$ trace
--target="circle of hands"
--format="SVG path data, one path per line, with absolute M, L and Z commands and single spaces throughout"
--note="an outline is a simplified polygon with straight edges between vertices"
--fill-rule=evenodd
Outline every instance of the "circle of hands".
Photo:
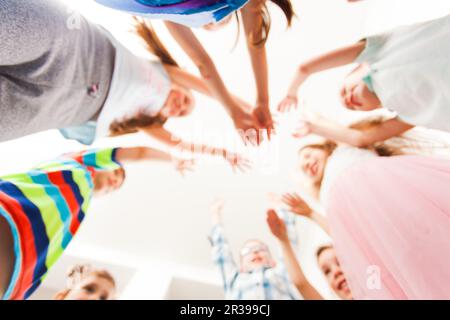
M 271 112 L 267 104 L 259 104 L 252 110 L 251 106 L 243 100 L 237 99 L 238 105 L 237 110 L 232 112 L 232 117 L 235 126 L 240 133 L 245 145 L 248 143 L 254 146 L 259 146 L 263 140 L 265 131 L 269 141 L 274 134 L 276 134 L 275 128 L 276 124 L 274 120 Z M 230 165 L 234 173 L 244 173 L 251 169 L 251 161 L 238 153 L 231 152 L 220 148 L 217 153 L 223 157 Z M 296 138 L 303 138 L 313 133 L 312 130 L 313 123 L 324 120 L 319 115 L 308 113 L 302 110 L 302 115 L 298 127 L 291 135 Z M 299 101 L 298 96 L 289 94 L 278 104 L 277 113 L 286 113 L 298 109 Z M 177 171 L 184 177 L 186 173 L 194 171 L 196 162 L 192 159 L 175 159 L 175 166 Z

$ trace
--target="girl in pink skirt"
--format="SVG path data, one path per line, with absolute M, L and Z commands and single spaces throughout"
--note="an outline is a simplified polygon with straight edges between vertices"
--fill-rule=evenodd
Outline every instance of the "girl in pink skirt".
M 296 198 L 297 208 L 302 208 L 303 215 L 317 221 L 332 236 L 340 263 L 345 274 L 354 299 L 450 299 L 450 242 L 448 238 L 450 231 L 450 159 L 428 156 L 404 155 L 399 148 L 392 148 L 386 143 L 382 143 L 362 149 L 348 145 L 338 145 L 337 140 L 341 140 L 350 132 L 360 130 L 370 133 L 379 121 L 356 125 L 357 130 L 329 126 L 324 134 L 329 140 L 320 144 L 311 144 L 302 148 L 299 153 L 301 171 L 311 183 L 327 214 L 327 219 L 315 213 L 300 197 Z M 309 130 L 302 129 L 299 136 L 314 132 L 314 125 L 309 124 Z

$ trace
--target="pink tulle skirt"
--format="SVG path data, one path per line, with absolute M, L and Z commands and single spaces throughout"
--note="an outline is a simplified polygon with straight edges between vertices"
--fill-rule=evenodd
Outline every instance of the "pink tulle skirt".
M 361 163 L 344 172 L 332 185 L 326 207 L 329 216 L 331 232 L 339 259 L 355 299 L 450 299 L 450 159 L 415 156 L 399 156 L 401 157 L 379 158 Z

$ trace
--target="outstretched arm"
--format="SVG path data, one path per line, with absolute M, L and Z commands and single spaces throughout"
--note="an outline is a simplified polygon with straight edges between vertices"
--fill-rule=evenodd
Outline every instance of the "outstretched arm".
M 354 62 L 364 49 L 366 44 L 365 39 L 355 44 L 335 50 L 322 55 L 318 56 L 303 63 L 297 68 L 295 76 L 290 85 L 285 99 L 280 104 L 278 108 L 281 111 L 288 110 L 292 105 L 297 104 L 297 94 L 300 87 L 310 76 L 316 73 L 330 69 L 346 65 Z
M 216 97 L 205 79 L 201 78 L 190 73 L 178 67 L 170 65 L 164 65 L 165 68 L 170 77 L 172 82 L 177 84 L 188 89 L 194 90 L 202 94 L 215 99 Z M 237 96 L 233 95 L 233 99 L 247 112 L 251 112 L 252 107 L 248 105 L 248 103 Z
M 127 148 L 117 148 L 116 158 L 119 163 L 131 162 L 146 161 L 150 160 L 155 161 L 170 162 L 174 164 L 176 169 L 180 174 L 184 176 L 187 171 L 192 171 L 195 164 L 194 160 L 189 160 L 177 158 L 165 152 L 147 147 L 131 147 Z
M 233 98 L 227 89 L 217 70 L 217 69 L 211 58 L 194 34 L 189 28 L 172 22 L 166 22 L 166 25 L 170 33 L 195 64 L 197 66 L 202 77 L 206 82 L 211 92 L 224 106 L 234 121 L 236 128 L 245 130 L 252 129 L 258 129 L 259 127 L 254 118 L 249 113 L 245 112 Z
M 344 143 L 357 147 L 364 147 L 372 145 L 377 142 L 384 141 L 400 135 L 415 127 L 402 121 L 397 118 L 394 118 L 386 121 L 377 126 L 375 126 L 366 130 L 359 130 L 338 125 L 334 125 L 317 122 L 305 122 L 302 127 L 293 135 L 299 138 L 311 133 L 319 135 L 325 138 Z
M 116 159 L 121 163 L 128 162 L 135 162 L 149 160 L 161 161 L 165 162 L 169 162 L 173 160 L 173 157 L 169 154 L 165 152 L 158 150 L 146 147 L 130 147 L 128 148 L 119 148 L 116 155 Z
M 267 223 L 273 235 L 279 240 L 282 250 L 286 269 L 292 282 L 303 297 L 307 300 L 322 300 L 323 298 L 317 290 L 313 287 L 304 274 L 302 269 L 299 263 L 289 238 L 286 226 L 282 219 L 280 219 L 274 210 L 269 210 L 267 214 Z
M 251 61 L 257 92 L 257 97 L 256 106 L 254 113 L 261 125 L 267 129 L 269 139 L 273 126 L 273 121 L 269 105 L 269 83 L 267 58 L 265 44 L 257 44 L 261 35 L 260 27 L 263 22 L 263 18 L 260 12 L 263 1 L 257 0 L 251 0 L 241 11 L 242 19 L 247 41 L 247 46 Z
M 206 145 L 186 142 L 179 138 L 175 136 L 169 131 L 162 127 L 152 127 L 141 130 L 142 131 L 168 146 L 173 148 L 177 148 L 181 152 L 189 152 L 192 154 L 198 154 L 222 157 L 224 159 L 232 166 L 233 170 L 237 170 L 244 171 L 250 168 L 248 161 L 237 154 L 222 148 L 218 148 Z

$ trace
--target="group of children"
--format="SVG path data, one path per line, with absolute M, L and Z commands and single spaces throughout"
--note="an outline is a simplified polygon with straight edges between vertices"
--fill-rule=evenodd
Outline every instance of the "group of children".
M 316 212 L 297 194 L 286 194 L 282 200 L 287 208 L 280 211 L 282 218 L 273 209 L 267 212 L 267 222 L 273 235 L 279 240 L 283 256 L 277 263 L 264 243 L 254 240 L 248 241 L 240 252 L 241 268 L 234 263 L 221 226 L 221 204 L 214 209 L 214 227 L 211 237 L 215 262 L 221 269 L 227 297 L 235 299 L 319 299 L 323 298 L 304 275 L 295 255 L 295 214 L 314 220 L 331 236 L 334 245 L 320 248 L 317 253 L 318 262 L 333 289 L 342 299 L 450 299 L 450 245 L 446 237 L 450 229 L 450 199 L 446 186 L 450 185 L 450 159 L 422 155 L 389 143 L 390 139 L 401 135 L 416 126 L 450 132 L 449 90 L 450 15 L 436 20 L 399 28 L 309 60 L 299 66 L 286 96 L 278 106 L 280 113 L 297 106 L 299 88 L 313 74 L 352 63 L 359 64 L 345 80 L 341 93 L 342 104 L 350 110 L 367 111 L 386 107 L 397 115 L 390 119 L 367 119 L 346 128 L 323 119 L 304 121 L 294 135 L 297 139 L 313 133 L 325 137 L 324 143 L 306 145 L 299 152 L 299 173 L 308 179 L 311 194 L 323 204 L 326 216 Z M 200 78 L 184 71 L 160 41 L 148 20 L 134 18 L 135 32 L 158 61 L 152 61 L 136 56 L 104 29 L 82 18 L 78 30 L 67 30 L 67 9 L 58 0 L 38 1 L 0 0 L 0 115 L 0 142 L 49 129 L 59 129 L 65 138 L 89 145 L 102 138 L 144 132 L 171 147 L 224 158 L 234 168 L 246 169 L 248 163 L 238 155 L 225 149 L 193 144 L 173 136 L 164 126 L 169 119 L 189 115 L 195 105 L 191 89 L 216 100 L 223 105 L 246 142 L 248 130 L 257 130 L 255 143 L 261 142 L 260 132 L 264 129 L 270 139 L 274 126 L 269 105 L 268 72 L 265 46 L 270 30 L 270 14 L 265 0 L 166 0 L 96 0 L 101 4 L 147 18 L 164 18 L 171 34 L 199 69 Z M 190 170 L 194 161 L 174 158 L 171 154 L 144 147 L 96 149 L 65 155 L 25 172 L 0 178 L 0 297 L 7 299 L 24 299 L 32 294 L 75 235 L 88 210 L 92 195 L 119 189 L 126 177 L 123 163 L 140 160 L 173 161 L 178 171 Z M 202 26 L 213 31 L 229 22 L 234 14 L 243 24 L 257 87 L 257 100 L 251 105 L 228 91 L 212 60 L 190 28 Z M 270 0 L 284 12 L 289 26 L 295 14 L 290 0 Z M 367 270 L 374 266 L 380 270 L 380 287 L 367 287 Z M 98 298 L 114 296 L 108 290 Z

